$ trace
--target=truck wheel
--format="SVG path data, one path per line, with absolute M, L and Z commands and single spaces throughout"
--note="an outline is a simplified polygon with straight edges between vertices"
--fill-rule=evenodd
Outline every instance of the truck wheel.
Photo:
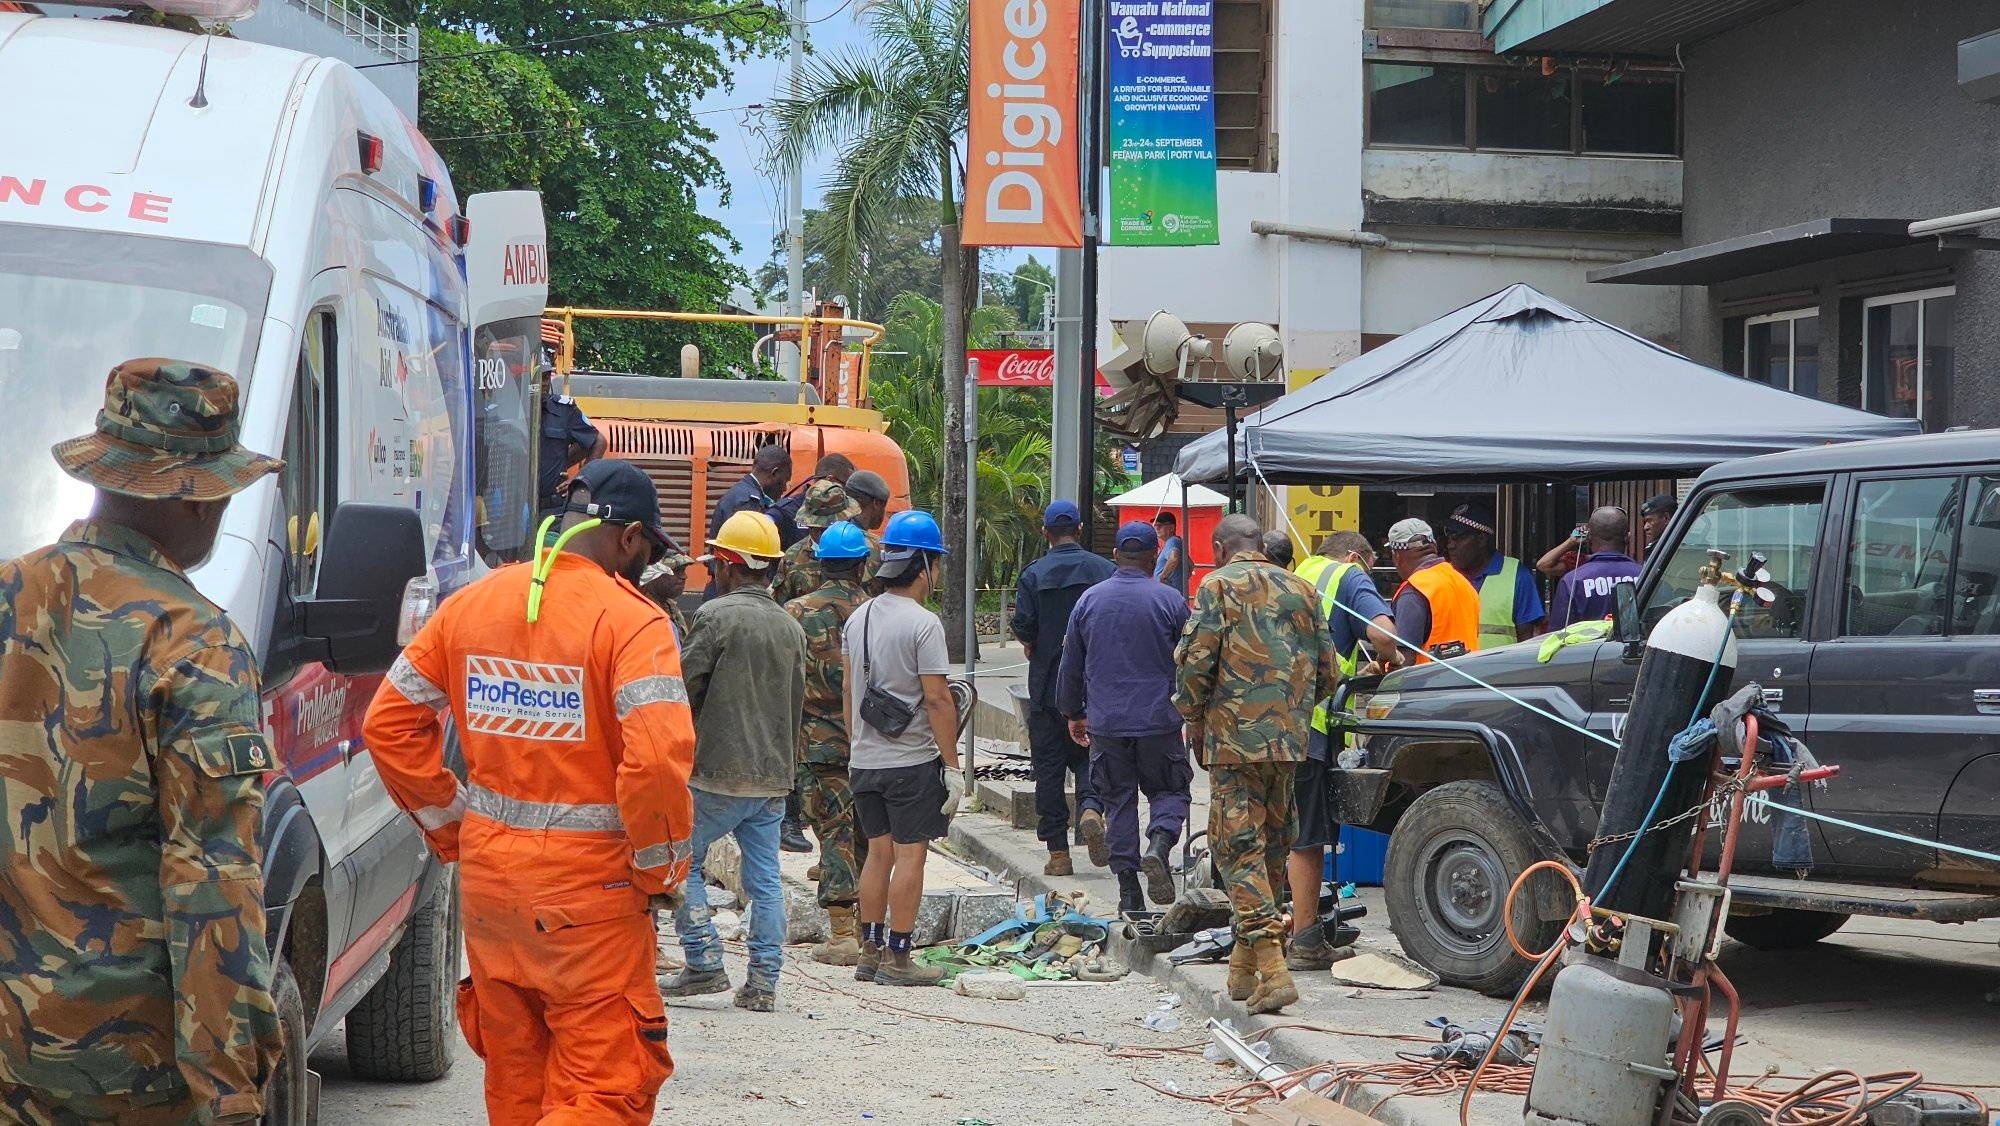
M 1384 887 L 1391 928 L 1406 954 L 1439 975 L 1443 982 L 1495 996 L 1511 995 L 1533 966 L 1512 952 L 1501 917 L 1506 894 L 1519 874 L 1542 857 L 1528 828 L 1496 785 L 1480 781 L 1460 781 L 1441 785 L 1421 794 L 1397 822 L 1387 850 Z M 1564 920 L 1543 920 L 1535 907 L 1536 897 L 1525 890 L 1515 905 L 1515 927 L 1522 944 L 1538 951 L 1553 941 Z
M 1850 919 L 1849 914 L 1774 907 L 1767 912 L 1754 915 L 1733 915 L 1725 921 L 1724 930 L 1729 937 L 1745 945 L 1762 950 L 1789 950 L 1809 946 L 1833 934 Z
M 393 952 L 387 972 L 346 1017 L 346 1041 L 351 1072 L 359 1078 L 384 1081 L 425 1082 L 440 1079 L 450 1071 L 457 1039 L 455 993 L 460 943 L 456 870 L 450 869 L 426 905 L 413 914 Z
M 264 1091 L 265 1113 L 262 1121 L 269 1126 L 306 1126 L 316 1118 L 310 1092 L 305 1043 L 307 1030 L 302 998 L 296 979 L 287 961 L 280 959 L 274 976 L 272 995 L 281 1030 L 281 1055 Z

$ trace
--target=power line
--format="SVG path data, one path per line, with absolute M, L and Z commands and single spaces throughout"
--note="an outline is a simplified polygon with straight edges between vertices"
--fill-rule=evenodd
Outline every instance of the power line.
M 679 26 L 725 19 L 739 14 L 752 13 L 762 15 L 769 19 L 783 19 L 785 15 L 774 11 L 761 3 L 745 3 L 716 12 L 692 16 L 654 19 L 630 26 L 530 44 L 513 45 L 507 44 L 452 54 L 421 57 L 417 59 L 387 61 L 359 65 L 355 69 L 368 69 L 461 59 L 500 53 L 538 52 L 556 47 L 621 35 L 636 34 L 671 26 Z

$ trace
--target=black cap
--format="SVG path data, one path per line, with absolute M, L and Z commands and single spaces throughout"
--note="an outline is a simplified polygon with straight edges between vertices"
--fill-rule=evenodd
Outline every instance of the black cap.
M 1666 514 L 1671 514 L 1678 509 L 1678 498 L 1672 494 L 1656 494 L 1644 501 L 1640 507 L 1641 515 Z
M 572 491 L 584 489 L 584 495 L 568 505 L 566 511 L 596 517 L 608 524 L 625 525 L 637 523 L 660 551 L 665 552 L 673 542 L 662 528 L 657 488 L 643 470 L 626 460 L 600 459 L 586 464 L 578 473 L 571 486 Z

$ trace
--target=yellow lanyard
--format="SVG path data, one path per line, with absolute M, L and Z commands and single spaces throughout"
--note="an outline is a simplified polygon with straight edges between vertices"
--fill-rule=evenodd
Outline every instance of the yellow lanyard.
M 562 532 L 551 546 L 547 544 L 547 537 L 558 516 L 552 514 L 544 519 L 536 534 L 536 546 L 531 573 L 531 584 L 527 605 L 527 621 L 531 624 L 538 622 L 546 581 L 558 556 L 569 540 L 579 533 L 599 526 L 603 521 L 598 518 L 588 519 Z

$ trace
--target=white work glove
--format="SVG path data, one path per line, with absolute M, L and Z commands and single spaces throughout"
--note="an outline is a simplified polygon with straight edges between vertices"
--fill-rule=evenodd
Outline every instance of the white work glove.
M 966 785 L 963 770 L 945 768 L 943 780 L 948 794 L 941 811 L 947 818 L 954 816 L 966 794 Z

